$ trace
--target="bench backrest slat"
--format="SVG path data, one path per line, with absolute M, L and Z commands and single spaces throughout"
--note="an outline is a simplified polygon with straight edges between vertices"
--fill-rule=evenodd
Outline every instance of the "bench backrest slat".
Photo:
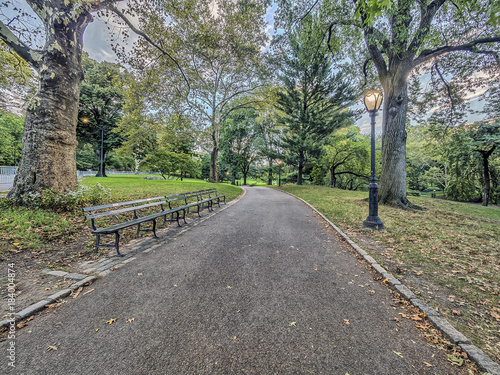
M 103 212 L 89 215 L 85 216 L 86 219 L 93 219 L 107 216 L 114 215 L 126 212 L 138 210 L 154 206 L 156 206 L 169 203 L 166 201 L 159 201 L 157 202 L 138 206 L 134 206 L 117 210 Z
M 139 200 L 130 201 L 114 203 L 103 205 L 83 208 L 83 211 L 86 212 L 91 211 L 95 211 L 103 209 L 115 207 L 119 207 L 133 204 L 146 202 L 165 199 L 165 196 L 160 196 L 158 197 L 141 199 Z

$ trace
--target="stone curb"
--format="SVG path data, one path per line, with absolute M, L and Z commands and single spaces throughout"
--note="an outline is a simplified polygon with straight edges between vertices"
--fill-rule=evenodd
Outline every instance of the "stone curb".
M 418 298 L 410 289 L 405 286 L 396 278 L 381 266 L 365 251 L 356 244 L 339 228 L 314 207 L 303 199 L 283 190 L 279 190 L 299 200 L 305 204 L 315 212 L 343 237 L 346 242 L 379 274 L 397 291 L 414 306 L 427 315 L 427 317 L 436 327 L 439 330 L 455 344 L 459 346 L 478 366 L 481 370 L 492 375 L 500 375 L 500 366 L 479 348 L 471 344 L 469 339 L 455 328 L 449 322 L 430 306 Z
M 42 310 L 48 305 L 71 294 L 71 292 L 81 287 L 90 282 L 97 280 L 97 277 L 92 275 L 90 276 L 79 274 L 73 274 L 63 271 L 54 271 L 47 269 L 41 272 L 43 272 L 49 275 L 76 280 L 80 280 L 69 286 L 69 287 L 51 295 L 45 299 L 30 305 L 19 312 L 11 315 L 12 317 L 0 321 L 0 328 L 8 327 L 15 322 L 26 318 Z M 85 271 L 94 272 L 99 271 L 97 276 L 102 277 L 112 272 L 111 268 L 117 269 L 131 261 L 137 259 L 134 255 L 140 252 L 147 252 L 148 250 L 143 245 L 150 238 L 145 238 L 135 242 L 132 244 L 141 250 L 134 253 L 125 254 L 122 258 L 115 256 L 101 259 L 95 263 L 95 267 L 89 268 Z M 193 227 L 219 213 L 223 211 L 239 201 L 245 196 L 246 190 L 242 188 L 243 192 L 240 195 L 216 211 L 210 213 L 203 217 L 201 221 L 197 221 Z M 186 227 L 175 235 L 177 236 L 192 228 Z M 149 247 L 148 249 L 159 247 L 160 243 Z
M 14 318 L 14 321 L 19 321 L 24 319 L 34 314 L 39 311 L 43 310 L 46 306 L 55 302 L 59 299 L 66 297 L 74 290 L 80 287 L 82 287 L 86 284 L 95 280 L 96 280 L 96 276 L 89 276 L 73 284 L 68 288 L 62 290 L 49 296 L 45 299 L 30 305 L 17 313 L 13 314 Z M 0 321 L 0 328 L 6 327 L 10 325 L 13 318 Z

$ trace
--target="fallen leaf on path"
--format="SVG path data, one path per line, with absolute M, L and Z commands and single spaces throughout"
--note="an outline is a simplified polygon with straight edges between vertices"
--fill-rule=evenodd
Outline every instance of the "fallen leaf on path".
M 73 299 L 77 298 L 80 293 L 83 289 L 83 287 L 79 287 L 77 291 L 73 297 Z
M 85 292 L 85 293 L 82 294 L 82 296 L 83 296 L 92 292 L 96 289 L 94 288 L 90 290 Z
M 117 321 L 117 319 L 111 318 L 110 320 L 106 321 L 106 323 L 111 325 L 112 324 Z
M 462 366 L 465 362 L 464 358 L 459 357 L 461 358 L 456 357 L 453 355 L 448 354 L 448 359 L 453 365 Z
M 348 319 L 344 319 L 344 323 L 347 325 L 350 325 L 350 321 Z
M 56 345 L 55 346 L 55 342 L 54 344 L 47 347 L 46 350 L 47 351 L 57 350 L 58 349 Z
M 288 324 L 290 325 L 288 326 L 292 326 L 295 327 L 296 326 L 296 322 L 292 322 Z
M 428 367 L 433 367 L 433 365 L 429 363 L 424 361 L 424 364 Z
M 128 319 L 127 322 L 128 323 L 130 323 L 134 321 L 136 319 L 134 318 L 130 318 L 132 319 Z
M 232 289 L 232 287 L 228 285 L 225 287 L 228 289 Z
M 402 354 L 399 352 L 397 352 L 393 350 L 393 352 L 397 355 L 402 358 L 404 358 Z

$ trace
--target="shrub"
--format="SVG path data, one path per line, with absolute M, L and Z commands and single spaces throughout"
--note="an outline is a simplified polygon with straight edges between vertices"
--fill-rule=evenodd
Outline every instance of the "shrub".
M 407 195 L 416 196 L 421 196 L 421 192 L 417 190 L 408 190 L 407 193 Z
M 156 175 L 146 175 L 148 176 L 144 176 L 143 179 L 150 180 L 163 180 L 165 179 L 161 177 Z
M 74 211 L 79 208 L 89 205 L 89 206 L 98 205 L 106 201 L 110 196 L 110 189 L 105 188 L 100 184 L 98 183 L 91 188 L 81 185 L 76 191 L 72 191 L 64 194 L 48 189 L 41 192 L 26 194 L 23 198 L 23 204 L 29 207 L 44 209 L 50 209 L 56 211 Z

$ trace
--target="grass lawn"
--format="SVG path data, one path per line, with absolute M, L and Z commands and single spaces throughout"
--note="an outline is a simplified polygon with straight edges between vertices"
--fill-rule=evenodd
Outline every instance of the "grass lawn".
M 33 209 L 22 207 L 9 207 L 2 210 L 2 216 L 0 220 L 0 259 L 5 259 L 13 254 L 22 253 L 27 250 L 38 255 L 44 253 L 58 251 L 72 243 L 76 237 L 85 234 L 88 239 L 85 251 L 91 251 L 93 239 L 91 232 L 90 222 L 85 222 L 82 211 L 63 213 L 57 213 L 49 210 Z M 242 192 L 239 187 L 223 184 L 215 184 L 207 183 L 201 180 L 188 179 L 184 181 L 162 180 L 150 180 L 144 179 L 140 176 L 130 175 L 112 175 L 104 178 L 90 177 L 85 177 L 78 182 L 89 187 L 99 183 L 110 191 L 109 203 L 185 192 L 216 187 L 220 194 L 225 194 L 228 202 L 238 196 Z
M 339 190 L 326 187 L 286 185 L 282 189 L 308 201 L 368 252 L 373 257 L 413 290 L 421 298 L 435 308 L 476 344 L 500 362 L 500 208 L 469 204 L 422 197 L 410 197 L 411 202 L 427 209 L 426 211 L 406 211 L 379 205 L 379 216 L 383 222 L 386 230 L 381 232 L 362 229 L 362 224 L 368 215 L 368 193 Z

